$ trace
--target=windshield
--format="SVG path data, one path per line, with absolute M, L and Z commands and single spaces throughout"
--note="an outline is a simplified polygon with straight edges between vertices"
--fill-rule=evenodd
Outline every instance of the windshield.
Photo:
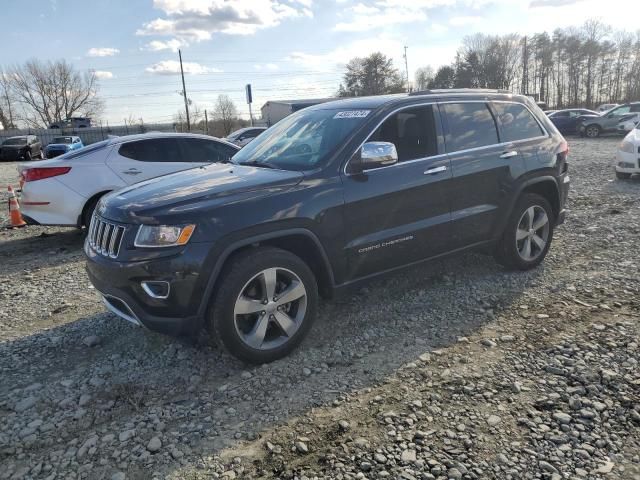
M 371 110 L 355 110 L 321 109 L 319 110 L 302 110 L 282 120 L 263 133 L 236 154 L 233 158 L 233 163 L 242 164 L 261 165 L 286 170 L 295 170 L 299 171 L 315 168 L 323 164 L 334 151 L 338 148 L 343 140 L 357 127 L 362 124 Z
M 67 137 L 54 137 L 51 143 L 56 144 L 71 144 L 72 142 L 72 137 Z
M 19 137 L 15 138 L 12 138 L 8 139 L 3 142 L 3 145 L 8 145 L 6 146 L 12 145 L 16 146 L 17 145 L 26 145 L 26 137 Z

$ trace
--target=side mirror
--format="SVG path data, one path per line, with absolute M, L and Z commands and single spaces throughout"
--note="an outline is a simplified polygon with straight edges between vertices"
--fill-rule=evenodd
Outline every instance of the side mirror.
M 398 162 L 398 156 L 396 148 L 394 144 L 389 142 L 366 142 L 352 159 L 349 165 L 351 173 L 360 173 L 366 170 L 392 165 Z

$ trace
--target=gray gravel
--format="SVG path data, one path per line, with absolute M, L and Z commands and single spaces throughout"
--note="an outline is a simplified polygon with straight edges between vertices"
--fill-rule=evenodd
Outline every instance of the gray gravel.
M 42 227 L 0 232 L 0 478 L 47 478 L 134 479 L 159 478 L 386 478 L 414 479 L 548 478 L 640 478 L 640 284 L 639 280 L 640 180 L 615 181 L 611 165 L 618 139 L 569 140 L 572 183 L 568 223 L 558 230 L 546 264 L 531 273 L 510 273 L 498 267 L 490 257 L 473 254 L 432 263 L 375 282 L 321 305 L 319 318 L 308 340 L 292 356 L 263 367 L 248 367 L 203 342 L 193 343 L 140 330 L 106 313 L 83 271 L 82 238 L 78 231 Z M 15 165 L 0 163 L 0 185 L 15 178 Z

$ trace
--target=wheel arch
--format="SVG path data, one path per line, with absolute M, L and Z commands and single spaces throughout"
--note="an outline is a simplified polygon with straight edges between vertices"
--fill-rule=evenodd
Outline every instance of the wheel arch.
M 104 190 L 97 193 L 91 196 L 85 203 L 79 216 L 78 221 L 78 227 L 87 226 L 89 225 L 84 225 L 83 220 L 88 209 L 91 204 L 106 194 L 111 192 L 113 190 L 107 189 L 109 190 Z
M 203 319 L 209 308 L 217 287 L 222 279 L 221 274 L 230 263 L 236 255 L 249 249 L 264 246 L 276 247 L 290 252 L 299 257 L 307 264 L 314 274 L 318 283 L 319 292 L 323 298 L 331 298 L 335 285 L 333 271 L 327 255 L 320 241 L 314 233 L 304 228 L 295 228 L 244 238 L 235 242 L 225 248 L 217 260 L 211 273 L 203 298 L 205 299 L 201 304 L 199 314 Z

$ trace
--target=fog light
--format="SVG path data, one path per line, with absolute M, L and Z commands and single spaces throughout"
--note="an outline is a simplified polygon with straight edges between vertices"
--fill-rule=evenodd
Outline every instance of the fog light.
M 146 281 L 140 283 L 144 291 L 151 297 L 157 299 L 164 299 L 168 298 L 170 291 L 170 286 L 169 282 L 163 281 Z

